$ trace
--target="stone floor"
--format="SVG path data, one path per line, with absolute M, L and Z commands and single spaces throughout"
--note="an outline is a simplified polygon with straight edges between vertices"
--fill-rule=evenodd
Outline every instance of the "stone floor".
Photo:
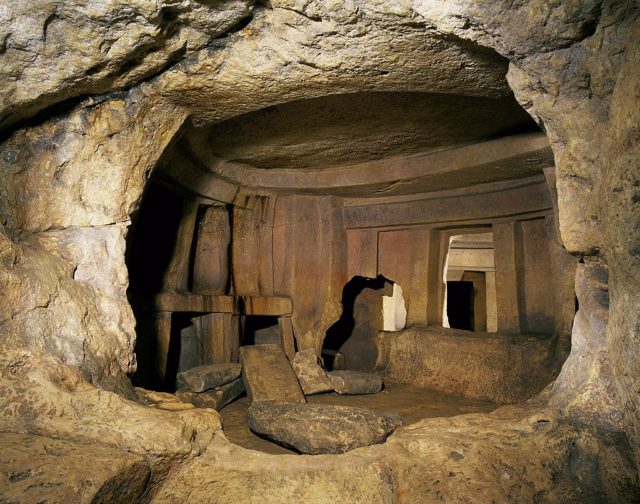
M 424 418 L 437 417 L 448 417 L 467 413 L 488 412 L 498 407 L 494 402 L 468 399 L 461 396 L 449 395 L 434 391 L 397 383 L 385 383 L 385 387 L 379 394 L 354 396 L 346 395 L 339 395 L 334 393 L 313 395 L 307 398 L 310 403 L 318 404 L 345 405 L 400 412 L 407 424 L 412 424 Z M 221 410 L 224 433 L 230 441 L 243 447 L 253 449 L 272 454 L 290 454 L 294 452 L 257 436 L 251 432 L 245 421 L 246 414 L 249 404 L 247 396 L 243 396 Z

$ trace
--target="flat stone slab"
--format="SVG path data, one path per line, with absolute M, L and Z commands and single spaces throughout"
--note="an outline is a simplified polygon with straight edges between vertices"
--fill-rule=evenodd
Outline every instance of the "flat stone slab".
M 383 382 L 380 377 L 372 373 L 344 370 L 328 372 L 327 376 L 333 388 L 337 393 L 353 395 L 362 394 L 374 394 L 382 391 Z
M 326 374 L 326 372 L 319 364 L 317 355 L 313 349 L 308 349 L 296 353 L 294 358 L 291 364 L 305 395 L 310 395 L 325 392 L 333 391 L 333 388 Z
M 257 401 L 273 401 L 287 403 L 305 403 L 306 399 L 291 365 L 283 351 L 278 345 L 270 344 L 244 346 L 240 348 L 240 362 L 242 366 L 242 377 L 250 402 Z
M 218 411 L 236 398 L 245 391 L 243 380 L 240 377 L 215 389 L 202 392 L 193 392 L 187 389 L 179 389 L 175 394 L 178 399 L 186 403 L 190 403 L 195 406 L 201 408 L 211 408 Z
M 253 431 L 266 437 L 277 443 L 305 454 L 339 454 L 360 447 L 381 443 L 398 427 L 405 422 L 399 414 L 355 407 L 314 404 L 303 404 L 260 402 L 254 402 L 247 411 L 247 423 Z
M 240 377 L 241 371 L 241 365 L 237 363 L 225 363 L 223 364 L 214 364 L 195 367 L 177 374 L 177 389 L 184 389 L 198 393 L 217 388 L 234 380 Z

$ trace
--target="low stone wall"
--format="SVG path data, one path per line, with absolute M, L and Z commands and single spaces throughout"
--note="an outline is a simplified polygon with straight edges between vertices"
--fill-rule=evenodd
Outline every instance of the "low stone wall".
M 502 404 L 522 402 L 539 392 L 555 378 L 561 365 L 554 356 L 555 338 L 540 338 L 528 336 L 481 333 L 442 328 L 413 327 L 399 332 L 380 332 L 378 338 L 379 351 L 378 370 L 383 371 L 388 379 L 453 394 L 460 394 L 472 398 L 491 400 Z

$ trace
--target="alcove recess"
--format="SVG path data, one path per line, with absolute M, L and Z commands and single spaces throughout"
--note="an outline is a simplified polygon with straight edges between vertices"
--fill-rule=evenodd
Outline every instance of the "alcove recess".
M 130 294 L 138 322 L 139 346 L 139 384 L 172 390 L 176 371 L 197 364 L 237 361 L 239 345 L 260 334 L 280 343 L 291 357 L 297 348 L 314 348 L 320 356 L 326 333 L 341 318 L 343 289 L 355 277 L 391 279 L 401 290 L 407 312 L 405 330 L 385 333 L 382 323 L 369 323 L 366 338 L 375 348 L 369 370 L 384 371 L 390 379 L 498 402 L 517 402 L 533 395 L 553 379 L 568 352 L 574 305 L 573 279 L 575 262 L 559 244 L 553 158 L 547 138 L 510 96 L 497 100 L 416 93 L 360 93 L 311 99 L 274 106 L 205 127 L 196 127 L 188 121 L 163 155 L 144 198 L 129 239 L 128 262 L 132 275 Z M 477 315 L 464 327 L 472 332 L 446 327 L 447 277 L 471 278 Z M 480 243 L 484 264 L 464 264 L 461 238 Z M 402 361 L 402 348 L 416 345 L 416 360 Z M 445 357 L 455 347 L 457 360 Z M 424 367 L 437 370 L 426 377 Z

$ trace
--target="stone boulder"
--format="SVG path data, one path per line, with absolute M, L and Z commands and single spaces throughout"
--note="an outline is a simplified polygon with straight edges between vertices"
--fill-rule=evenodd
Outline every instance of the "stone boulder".
M 325 392 L 333 391 L 333 387 L 327 377 L 326 371 L 320 366 L 318 357 L 313 349 L 308 349 L 296 353 L 294 358 L 291 363 L 300 384 L 305 395 L 310 395 Z
M 255 432 L 268 438 L 277 443 L 305 454 L 331 454 L 344 453 L 355 448 L 381 443 L 398 427 L 405 422 L 399 414 L 361 408 L 346 406 L 265 402 L 253 402 L 247 413 L 247 421 L 250 428 Z
M 342 394 L 354 395 L 359 394 L 374 394 L 380 392 L 383 386 L 383 382 L 381 378 L 373 373 L 369 373 L 345 370 L 328 372 L 327 375 L 332 387 L 337 393 Z
M 236 378 L 236 379 L 212 390 L 206 390 L 202 392 L 196 392 L 186 389 L 180 389 L 176 391 L 176 395 L 179 400 L 193 405 L 200 408 L 209 408 L 219 410 L 235 399 L 246 390 L 242 378 Z
M 237 363 L 225 363 L 223 364 L 215 364 L 199 366 L 177 374 L 177 385 L 178 389 L 184 389 L 198 393 L 217 388 L 239 378 L 241 373 L 241 365 Z

